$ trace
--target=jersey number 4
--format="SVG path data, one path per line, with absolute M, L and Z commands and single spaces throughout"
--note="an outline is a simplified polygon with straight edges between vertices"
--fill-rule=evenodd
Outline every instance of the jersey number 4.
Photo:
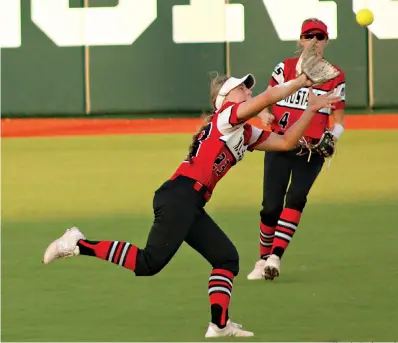
M 212 123 L 210 123 L 206 125 L 199 134 L 196 140 L 193 144 L 192 155 L 193 157 L 198 155 L 200 147 L 200 146 L 204 140 L 206 140 L 209 136 L 211 131 L 212 125 Z
M 281 118 L 278 123 L 282 128 L 283 129 L 285 129 L 288 125 L 289 121 L 289 117 L 290 113 L 289 112 L 285 112 Z

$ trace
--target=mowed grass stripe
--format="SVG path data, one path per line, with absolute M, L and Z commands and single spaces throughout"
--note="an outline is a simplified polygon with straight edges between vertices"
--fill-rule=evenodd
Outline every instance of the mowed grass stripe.
M 208 319 L 207 281 L 211 268 L 196 252 L 184 245 L 164 271 L 153 278 L 137 278 L 129 271 L 93 258 L 80 257 L 43 266 L 41 260 L 46 245 L 71 225 L 79 225 L 90 239 L 128 240 L 143 247 L 152 219 L 152 193 L 174 170 L 185 154 L 190 137 L 186 135 L 167 136 L 123 136 L 2 140 L 2 341 L 203 341 Z M 394 262 L 398 259 L 396 222 L 398 161 L 393 158 L 398 140 L 397 132 L 346 132 L 329 170 L 324 170 L 313 189 L 300 227 L 283 261 L 281 278 L 273 282 L 248 282 L 246 278 L 258 256 L 258 226 L 262 181 L 262 153 L 248 153 L 243 161 L 222 181 L 207 209 L 237 245 L 241 258 L 241 271 L 234 284 L 231 312 L 232 318 L 256 333 L 254 341 L 394 341 L 398 336 L 396 305 L 394 301 L 398 284 L 398 274 Z

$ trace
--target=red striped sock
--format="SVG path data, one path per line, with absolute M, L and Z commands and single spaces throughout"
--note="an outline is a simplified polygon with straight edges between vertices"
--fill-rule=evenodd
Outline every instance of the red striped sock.
M 213 269 L 210 276 L 209 281 L 208 289 L 210 301 L 211 308 L 212 322 L 221 328 L 225 327 L 227 322 L 229 318 L 228 311 L 233 284 L 234 274 L 228 270 L 222 269 Z
M 94 256 L 101 259 L 117 264 L 123 267 L 134 271 L 136 264 L 136 260 L 138 249 L 137 247 L 127 242 L 111 241 L 97 241 L 79 240 L 77 244 L 80 250 L 80 254 L 83 255 Z
M 277 254 L 280 258 L 286 250 L 296 230 L 300 220 L 302 212 L 292 209 L 288 208 L 284 208 L 281 215 L 276 228 L 275 233 L 275 237 L 273 243 L 272 250 L 272 254 Z
M 261 222 L 260 223 L 260 257 L 263 259 L 267 259 L 271 253 L 271 251 L 273 243 L 275 230 L 275 227 L 271 227 L 266 225 Z

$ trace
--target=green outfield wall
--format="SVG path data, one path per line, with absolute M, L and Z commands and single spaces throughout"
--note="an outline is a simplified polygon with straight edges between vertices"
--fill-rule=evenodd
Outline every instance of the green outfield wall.
M 190 0 L 3 0 L 0 13 L 5 33 L 1 38 L 1 100 L 2 114 L 8 116 L 118 114 L 123 113 L 162 113 L 197 112 L 209 109 L 208 85 L 210 72 L 229 73 L 239 76 L 252 71 L 257 79 L 255 94 L 266 88 L 273 68 L 280 60 L 296 55 L 296 43 L 300 22 L 306 17 L 317 16 L 327 22 L 331 33 L 331 39 L 326 52 L 326 58 L 346 72 L 346 101 L 348 109 L 377 109 L 398 108 L 398 0 L 367 0 L 367 6 L 375 11 L 375 22 L 370 28 L 371 32 L 355 23 L 355 12 L 365 1 L 359 0 L 317 1 L 313 0 Z

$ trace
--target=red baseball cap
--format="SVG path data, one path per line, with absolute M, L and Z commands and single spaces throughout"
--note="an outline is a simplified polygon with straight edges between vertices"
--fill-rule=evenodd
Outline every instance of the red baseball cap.
M 327 26 L 322 22 L 318 20 L 310 20 L 312 21 L 307 21 L 302 25 L 301 34 L 303 34 L 309 31 L 315 30 L 319 30 L 323 32 L 328 36 Z

